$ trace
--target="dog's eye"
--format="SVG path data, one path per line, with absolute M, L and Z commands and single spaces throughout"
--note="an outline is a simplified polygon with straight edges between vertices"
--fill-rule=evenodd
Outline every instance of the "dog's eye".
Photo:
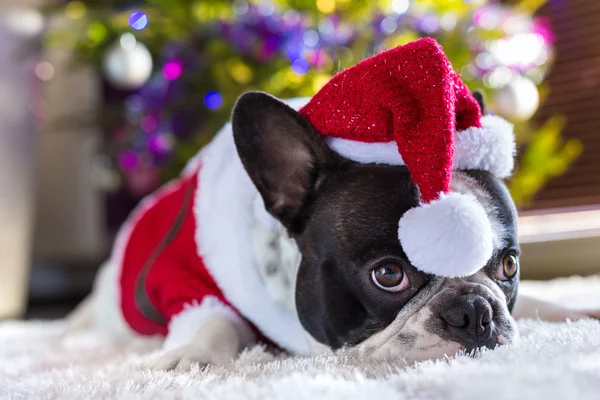
M 400 266 L 392 264 L 383 264 L 372 270 L 371 275 L 372 279 L 376 286 L 384 290 L 392 292 L 397 292 L 403 290 L 409 286 L 409 279 L 402 268 Z
M 501 281 L 505 281 L 509 280 L 515 276 L 518 270 L 518 258 L 514 255 L 506 255 L 503 259 L 502 263 L 499 267 L 496 274 L 496 278 Z

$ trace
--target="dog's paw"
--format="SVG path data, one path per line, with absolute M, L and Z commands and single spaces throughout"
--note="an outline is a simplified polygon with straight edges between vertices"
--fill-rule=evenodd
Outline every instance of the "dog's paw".
M 151 369 L 158 371 L 174 370 L 180 372 L 185 372 L 190 370 L 193 365 L 198 365 L 201 369 L 211 365 L 224 365 L 232 361 L 232 360 L 223 355 L 209 349 L 193 346 L 183 346 L 166 352 L 158 357 L 151 365 Z

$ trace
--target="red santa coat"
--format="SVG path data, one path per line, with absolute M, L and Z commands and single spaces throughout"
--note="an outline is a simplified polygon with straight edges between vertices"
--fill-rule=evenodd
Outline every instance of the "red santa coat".
M 120 280 L 121 290 L 121 305 L 124 318 L 133 330 L 142 335 L 168 334 L 167 323 L 176 315 L 182 312 L 186 305 L 210 295 L 215 297 L 225 304 L 230 305 L 208 271 L 203 261 L 197 254 L 194 233 L 197 225 L 193 214 L 194 196 L 197 186 L 196 175 L 200 168 L 196 168 L 194 173 L 184 175 L 146 199 L 146 204 L 132 216 L 131 229 L 125 244 Z
M 297 354 L 308 354 L 307 338 L 295 314 L 273 301 L 260 274 L 252 243 L 253 229 L 257 223 L 272 224 L 273 220 L 265 223 L 264 214 L 258 217 L 255 206 L 258 193 L 244 170 L 234 145 L 230 123 L 188 164 L 179 178 L 171 182 L 143 200 L 121 229 L 113 251 L 113 260 L 119 269 L 120 300 L 122 315 L 131 329 L 142 335 L 167 335 L 167 343 L 174 328 L 190 331 L 198 328 L 207 317 L 216 314 L 225 314 L 233 321 L 244 341 L 251 343 L 257 336 Z

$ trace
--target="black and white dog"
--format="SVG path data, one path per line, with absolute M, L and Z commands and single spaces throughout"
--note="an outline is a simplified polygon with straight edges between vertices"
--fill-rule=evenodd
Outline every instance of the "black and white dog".
M 475 274 L 460 278 L 449 278 L 423 273 L 411 265 L 398 238 L 398 222 L 404 213 L 418 205 L 417 189 L 406 167 L 353 162 L 332 151 L 326 142 L 294 108 L 267 94 L 255 92 L 242 95 L 233 111 L 232 121 L 201 154 L 205 164 L 200 182 L 206 185 L 210 178 L 227 189 L 206 206 L 215 218 L 238 218 L 237 225 L 219 227 L 224 233 L 214 232 L 213 254 L 204 254 L 206 262 L 225 262 L 215 279 L 243 318 L 232 317 L 233 312 L 208 313 L 201 309 L 202 318 L 194 318 L 195 324 L 188 324 L 181 317 L 169 321 L 164 353 L 153 366 L 160 369 L 186 368 L 193 364 L 222 364 L 230 361 L 256 338 L 248 327 L 253 325 L 261 336 L 292 353 L 307 355 L 343 350 L 361 357 L 412 362 L 456 354 L 460 351 L 513 343 L 520 337 L 514 318 L 531 317 L 557 321 L 584 318 L 588 315 L 531 299 L 519 297 L 519 247 L 517 233 L 517 212 L 505 185 L 490 173 L 479 170 L 454 171 L 451 190 L 473 195 L 482 203 L 497 238 L 492 257 Z M 114 256 L 102 269 L 90 300 L 72 316 L 72 323 L 90 322 L 113 333 L 127 330 L 119 303 L 119 268 Z M 245 218 L 226 203 L 247 189 L 255 191 L 259 200 L 251 202 L 261 223 L 240 228 L 239 219 Z M 235 171 L 245 174 L 243 180 L 226 178 Z M 475 97 L 484 111 L 481 96 Z M 271 205 L 267 216 L 263 204 Z M 211 238 L 201 242 L 207 247 Z

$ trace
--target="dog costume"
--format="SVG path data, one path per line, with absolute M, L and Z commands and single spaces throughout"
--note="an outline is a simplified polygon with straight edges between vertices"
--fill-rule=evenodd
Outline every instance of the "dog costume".
M 287 102 L 309 121 L 335 151 L 356 162 L 406 165 L 420 193 L 421 205 L 408 211 L 399 222 L 399 239 L 411 263 L 423 272 L 452 277 L 473 274 L 491 257 L 493 239 L 490 223 L 483 208 L 473 196 L 449 191 L 452 169 L 484 169 L 501 178 L 509 176 L 513 167 L 514 140 L 511 125 L 499 117 L 483 116 L 475 99 L 453 69 L 439 45 L 432 39 L 426 38 L 380 53 L 338 74 L 311 99 L 298 99 Z M 253 236 L 257 227 L 275 231 L 282 228 L 265 210 L 259 194 L 241 164 L 233 139 L 231 124 L 227 124 L 189 163 L 180 177 L 143 200 L 118 233 L 112 259 L 119 267 L 122 314 L 132 330 L 144 335 L 167 334 L 175 324 L 189 326 L 191 331 L 214 313 L 226 314 L 233 321 L 243 341 L 250 343 L 257 338 L 272 342 L 296 354 L 307 354 L 309 350 L 306 336 L 294 311 L 272 300 L 260 274 Z M 180 341 L 169 337 L 165 347 L 176 347 Z

